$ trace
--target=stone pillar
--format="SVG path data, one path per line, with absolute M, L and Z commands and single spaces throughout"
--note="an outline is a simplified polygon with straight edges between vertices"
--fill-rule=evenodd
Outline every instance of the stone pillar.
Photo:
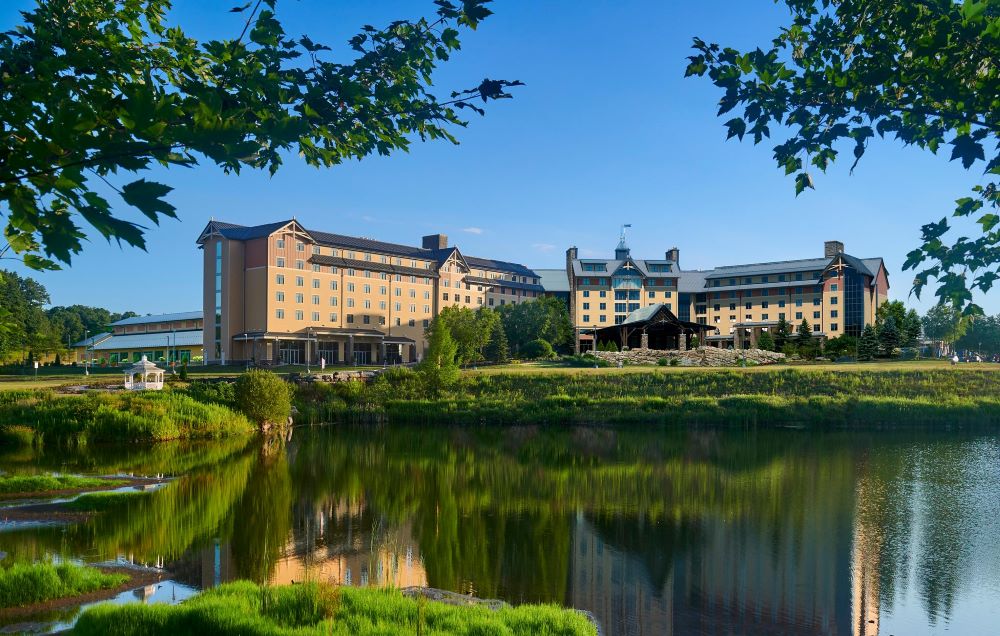
M 641 335 L 640 349 L 645 350 L 649 349 L 648 343 L 649 339 L 648 338 L 648 334 L 644 330 Z
M 678 337 L 678 350 L 683 351 L 687 351 L 687 335 L 682 329 Z
M 378 362 L 386 363 L 386 345 L 383 340 L 381 344 L 380 349 L 380 354 L 381 358 Z
M 348 340 L 344 358 L 345 364 L 350 365 L 354 364 L 354 335 L 348 335 Z
M 757 344 L 759 329 L 759 327 L 751 327 L 749 331 L 750 331 L 750 349 L 757 349 Z

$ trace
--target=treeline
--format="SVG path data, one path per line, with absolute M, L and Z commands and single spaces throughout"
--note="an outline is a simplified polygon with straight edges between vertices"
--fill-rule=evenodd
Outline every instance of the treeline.
M 138 315 L 134 312 L 115 313 L 103 308 L 80 305 L 45 307 L 51 303 L 49 293 L 42 284 L 32 278 L 22 277 L 12 271 L 0 270 L 0 364 L 18 361 L 29 361 L 54 354 L 58 357 L 68 349 L 68 345 L 84 339 L 85 334 L 94 335 L 108 330 L 108 325 L 118 320 Z

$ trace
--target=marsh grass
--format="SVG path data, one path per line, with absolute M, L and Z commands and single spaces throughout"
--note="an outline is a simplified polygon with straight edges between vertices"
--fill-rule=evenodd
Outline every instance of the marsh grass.
M 99 492 L 85 494 L 65 503 L 64 507 L 70 510 L 81 512 L 102 512 L 114 509 L 121 509 L 138 502 L 150 494 L 148 491 L 127 490 L 125 491 Z
M 445 395 L 432 397 L 422 390 L 417 374 L 401 374 L 349 389 L 311 389 L 300 397 L 300 411 L 311 421 L 382 421 L 397 424 L 667 424 L 841 427 L 848 426 L 897 426 L 1000 425 L 1000 372 L 938 368 L 877 370 L 809 370 L 787 369 L 756 373 L 739 370 L 713 370 L 678 373 L 651 369 L 643 373 L 528 373 L 467 375 Z
M 24 475 L 0 476 L 0 495 L 18 494 L 51 491 L 108 487 L 123 485 L 127 481 L 119 479 L 111 479 L 70 475 L 47 475 Z
M 477 606 L 456 606 L 407 598 L 397 591 L 371 588 L 334 587 L 314 583 L 266 588 L 266 602 L 262 597 L 262 588 L 248 581 L 222 585 L 202 593 L 179 605 L 102 605 L 90 609 L 82 615 L 74 629 L 74 634 L 122 636 L 155 635 L 181 636 L 207 634 L 227 635 L 244 634 L 266 635 L 279 634 L 352 636 L 369 634 L 410 636 L 416 633 L 465 635 L 488 634 L 571 636 L 596 634 L 594 627 L 580 613 L 548 605 L 529 605 L 492 610 Z
M 127 576 L 120 574 L 106 574 L 94 568 L 68 563 L 53 564 L 49 562 L 27 563 L 16 563 L 7 567 L 0 567 L 0 608 L 17 607 L 59 598 L 68 597 L 118 586 L 128 580 Z
M 50 391 L 0 393 L 0 429 L 29 429 L 43 439 L 69 440 L 74 442 L 99 441 L 127 442 L 211 438 L 252 433 L 255 429 L 245 417 L 221 405 L 203 403 L 174 391 L 122 393 L 89 393 L 82 396 L 54 396 Z

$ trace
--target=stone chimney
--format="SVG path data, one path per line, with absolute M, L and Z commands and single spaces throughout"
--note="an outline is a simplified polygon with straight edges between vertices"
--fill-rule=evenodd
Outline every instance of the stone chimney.
M 833 258 L 839 254 L 844 253 L 844 244 L 839 241 L 826 241 L 824 244 L 824 258 Z
M 674 262 L 679 268 L 679 248 L 673 247 L 665 252 L 665 256 L 666 260 Z
M 433 234 L 422 237 L 422 248 L 432 250 L 448 248 L 448 239 L 446 235 L 442 234 Z

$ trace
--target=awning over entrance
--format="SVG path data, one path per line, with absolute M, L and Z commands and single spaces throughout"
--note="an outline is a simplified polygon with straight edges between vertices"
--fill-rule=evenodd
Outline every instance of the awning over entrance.
M 613 342 L 619 347 L 659 349 L 671 349 L 686 348 L 687 336 L 696 334 L 703 337 L 708 331 L 715 331 L 714 327 L 678 319 L 663 303 L 648 306 L 630 313 L 622 323 L 596 330 L 597 343 L 606 343 Z

